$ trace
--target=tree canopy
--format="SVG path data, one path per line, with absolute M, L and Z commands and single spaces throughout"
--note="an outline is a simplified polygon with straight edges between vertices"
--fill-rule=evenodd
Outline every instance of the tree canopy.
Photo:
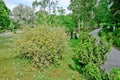
M 112 0 L 113 5 L 112 5 L 110 9 L 111 9 L 111 15 L 112 13 L 114 20 L 114 24 L 115 22 L 117 27 L 119 22 L 120 24 L 120 0 Z
M 10 11 L 7 7 L 3 0 L 0 0 L 0 25 L 2 29 L 7 29 L 10 24 L 10 20 L 9 15 Z

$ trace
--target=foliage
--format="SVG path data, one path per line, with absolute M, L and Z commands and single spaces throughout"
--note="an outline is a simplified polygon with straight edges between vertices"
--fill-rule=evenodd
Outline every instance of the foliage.
M 119 68 L 117 69 L 118 68 L 113 68 L 111 72 L 110 71 L 109 80 L 120 80 L 120 69 Z
M 113 44 L 120 48 L 120 35 L 119 31 L 120 33 L 120 28 L 117 29 L 117 30 L 113 32 Z
M 14 8 L 13 7 L 13 11 L 11 13 L 11 17 L 15 23 L 16 22 L 19 26 L 22 26 L 26 24 L 33 24 L 34 23 L 34 19 L 35 15 L 34 17 L 34 11 L 31 7 L 20 4 Z
M 21 37 L 20 35 L 17 41 L 17 45 L 16 43 L 19 53 L 20 53 L 24 56 L 30 58 L 32 58 L 34 62 L 34 64 L 38 67 L 42 67 L 49 66 L 53 64 L 54 64 L 54 65 L 58 63 L 58 59 L 59 61 L 62 57 L 62 53 L 64 52 L 64 49 L 66 45 L 67 37 L 64 30 L 62 28 L 56 27 L 52 27 L 41 26 L 33 28 L 28 28 L 24 29 L 24 30 L 21 35 Z
M 112 39 L 113 40 L 113 44 L 117 46 L 118 47 L 120 47 L 120 37 L 119 39 L 120 35 L 119 33 L 120 29 L 119 30 L 120 24 L 119 26 L 120 20 L 119 21 L 120 16 L 120 3 L 119 5 L 120 1 L 118 0 L 101 0 L 101 4 L 96 8 L 97 12 L 96 10 L 96 18 L 98 22 L 98 23 L 102 23 L 104 24 L 100 26 L 104 27 L 100 30 L 99 34 L 100 36 L 105 35 L 107 38 L 107 40 Z M 107 14 L 104 14 L 105 13 Z M 101 18 L 102 17 L 104 18 Z
M 0 69 L 4 69 L 0 71 L 0 80 L 5 80 L 9 79 L 10 80 L 15 80 L 13 79 L 18 80 L 16 79 L 23 80 L 73 80 L 73 77 L 76 80 L 85 80 L 80 73 L 77 72 L 72 70 L 73 69 L 69 68 L 69 65 L 67 64 L 74 64 L 72 60 L 71 59 L 74 54 L 74 52 L 73 54 L 71 48 L 68 49 L 68 47 L 64 50 L 66 51 L 64 55 L 63 54 L 63 58 L 61 62 L 60 60 L 60 65 L 56 67 L 58 68 L 52 67 L 50 67 L 43 70 L 38 69 L 33 67 L 32 62 L 32 61 L 25 58 L 20 58 L 18 54 L 17 55 L 15 51 L 13 50 L 16 49 L 13 45 L 15 42 L 13 41 L 17 39 L 16 38 L 15 36 L 19 36 L 16 34 L 15 33 L 13 37 L 3 36 L 3 38 L 0 34 Z
M 43 25 L 47 24 L 48 16 L 49 16 L 47 12 L 42 10 L 41 10 L 35 13 L 35 22 L 34 20 L 35 24 L 36 25 Z
M 101 71 L 101 74 L 102 80 L 109 80 L 109 73 L 108 72 L 104 70 L 105 71 Z
M 87 27 L 93 27 L 94 23 L 93 25 L 94 13 L 94 9 L 97 2 L 97 0 L 86 0 L 88 1 L 80 0 L 70 0 L 70 2 L 69 9 L 73 11 L 72 12 L 75 17 L 74 18 L 78 25 L 78 29 L 79 31 L 81 26 L 83 29 L 87 29 Z
M 106 36 L 106 39 L 109 41 L 111 39 L 114 45 L 118 47 L 120 47 L 120 35 L 119 31 L 120 33 L 120 28 L 116 28 L 111 30 L 112 29 L 106 28 L 102 28 L 99 32 L 99 36 Z
M 111 7 L 110 6 L 110 11 L 113 16 L 114 19 L 113 20 L 117 27 L 118 27 L 118 23 L 120 23 L 120 18 L 119 20 L 120 16 L 120 3 L 119 5 L 120 1 L 118 0 L 112 0 L 112 4 L 113 3 Z
M 16 29 L 18 29 L 18 24 L 15 22 L 11 20 L 11 22 L 8 29 L 16 33 Z
M 62 16 L 59 17 L 61 17 L 60 21 L 61 19 L 62 24 L 66 26 L 67 29 L 68 27 L 69 31 L 73 31 L 76 27 L 77 26 L 76 23 L 73 18 L 74 16 L 71 14 L 68 15 L 64 16 L 66 15 Z
M 113 44 L 117 46 L 118 47 L 120 47 L 120 37 L 116 37 L 114 40 Z
M 87 78 L 87 80 L 102 80 L 100 71 L 98 67 L 94 64 L 92 63 L 90 63 L 86 65 L 83 71 L 83 73 Z
M 110 12 L 109 5 L 109 4 L 108 0 L 100 0 L 98 5 L 97 6 L 96 8 L 95 6 L 95 16 L 94 20 L 96 21 L 98 26 L 100 27 L 100 24 L 104 23 L 106 26 L 111 26 L 113 22 L 113 18 Z
M 77 51 L 78 58 L 81 65 L 82 64 L 84 66 L 88 64 L 90 62 L 94 63 L 95 64 L 99 67 L 105 62 L 106 58 L 106 56 L 108 52 L 110 49 L 110 44 L 108 43 L 107 42 L 105 38 L 104 37 L 99 40 L 98 40 L 92 36 L 90 35 L 87 34 L 89 33 L 81 32 L 80 36 L 81 40 L 81 44 L 79 44 L 79 46 L 76 51 Z
M 10 11 L 7 7 L 3 0 L 0 0 L 0 25 L 2 28 L 3 29 L 7 29 L 9 27 L 10 23 L 9 13 Z
M 37 1 L 37 0 L 33 2 L 32 5 L 34 9 L 39 6 L 40 8 L 40 10 L 48 11 L 49 14 L 51 14 L 51 11 L 54 11 L 56 7 L 58 1 L 56 0 L 51 0 L 53 1 L 49 0 L 43 0 Z

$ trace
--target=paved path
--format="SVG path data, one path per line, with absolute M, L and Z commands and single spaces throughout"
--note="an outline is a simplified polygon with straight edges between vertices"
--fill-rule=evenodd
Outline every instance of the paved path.
M 120 68 L 120 51 L 113 47 L 112 48 L 110 52 L 107 56 L 107 60 L 104 64 L 103 66 L 102 64 L 102 68 L 109 72 L 111 72 L 109 71 L 113 68 Z M 97 34 L 100 29 L 96 29 L 91 32 L 89 33 L 97 37 L 98 38 Z

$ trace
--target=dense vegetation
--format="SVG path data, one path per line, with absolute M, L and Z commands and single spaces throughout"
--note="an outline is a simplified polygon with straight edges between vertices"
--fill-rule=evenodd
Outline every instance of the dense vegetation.
M 10 11 L 5 4 L 3 0 L 0 0 L 0 31 L 4 29 L 8 29 L 8 27 L 10 24 L 10 20 L 9 15 Z
M 63 8 L 58 6 L 58 0 L 41 0 L 37 1 L 37 0 L 33 2 L 31 7 L 21 4 L 17 6 L 11 11 L 9 10 L 3 0 L 0 0 L 0 32 L 6 32 L 0 34 L 0 69 L 4 68 L 0 72 L 0 79 L 5 80 L 12 80 L 16 79 L 25 80 L 120 80 L 120 69 L 112 69 L 109 74 L 101 67 L 107 59 L 107 55 L 111 49 L 112 44 L 119 48 L 120 48 L 120 0 L 85 0 L 87 1 L 81 0 L 70 0 L 70 4 L 68 8 L 72 12 L 67 15 Z M 88 33 L 96 28 L 100 28 L 99 37 L 94 36 Z M 8 31 L 15 32 L 10 34 Z M 37 7 L 40 9 L 36 12 Z
M 49 66 L 53 64 L 55 65 L 58 64 L 58 60 L 62 59 L 62 56 L 65 50 L 65 48 L 67 44 L 67 36 L 64 30 L 60 28 L 56 27 L 50 27 L 40 26 L 38 27 L 32 28 L 28 28 L 24 30 L 18 39 L 16 45 L 17 48 L 18 46 L 18 50 L 20 54 L 21 52 L 22 57 L 25 57 L 33 59 L 35 65 L 40 68 Z

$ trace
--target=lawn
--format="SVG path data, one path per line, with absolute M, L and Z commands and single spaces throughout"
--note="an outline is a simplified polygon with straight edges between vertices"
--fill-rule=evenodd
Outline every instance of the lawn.
M 14 45 L 14 41 L 16 37 L 15 36 L 11 36 L 3 37 L 5 36 L 0 36 L 0 80 L 83 80 L 82 76 L 78 71 L 74 71 L 76 70 L 70 68 L 70 65 L 75 65 L 74 60 L 73 62 L 72 58 L 74 55 L 71 48 L 67 49 L 66 50 L 66 51 L 63 56 L 63 60 L 61 61 L 59 66 L 55 67 L 52 66 L 48 68 L 42 70 L 34 68 L 34 67 L 31 61 L 23 58 L 17 57 L 20 55 L 16 53 L 15 48 L 13 45 Z

